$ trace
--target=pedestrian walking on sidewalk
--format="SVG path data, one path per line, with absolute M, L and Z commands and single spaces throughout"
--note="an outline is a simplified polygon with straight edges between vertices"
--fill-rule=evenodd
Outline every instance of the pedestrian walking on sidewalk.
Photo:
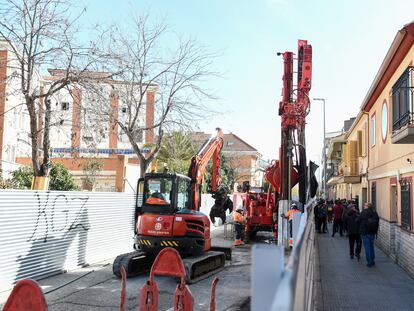
M 349 246 L 349 250 L 350 258 L 353 259 L 355 255 L 359 262 L 360 256 L 362 246 L 362 242 L 360 234 L 360 226 L 359 219 L 360 213 L 355 205 L 350 205 L 346 218 L 347 225 L 348 231 Z
M 328 222 L 331 223 L 333 222 L 333 205 L 334 205 L 332 200 L 331 200 L 327 202 L 327 206 L 328 218 Z
M 318 233 L 327 233 L 327 207 L 324 201 L 320 208 L 319 213 L 319 220 L 320 224 Z
M 338 230 L 339 230 L 340 236 L 343 236 L 343 224 L 342 219 L 343 207 L 340 200 L 336 200 L 335 204 L 333 207 L 333 213 L 334 219 L 332 236 L 333 238 Z
M 375 211 L 371 203 L 364 203 L 364 209 L 361 213 L 359 218 L 360 222 L 360 234 L 361 234 L 366 256 L 367 264 L 368 267 L 371 267 L 375 265 L 375 259 L 374 240 L 378 232 L 379 224 L 379 219 L 378 215 Z
M 315 206 L 314 209 L 314 216 L 315 226 L 315 230 L 320 233 L 321 227 L 321 223 L 319 217 L 319 213 L 323 203 L 323 201 L 321 198 Z
M 245 243 L 243 242 L 244 236 L 244 227 L 246 220 L 244 214 L 244 210 L 241 206 L 236 208 L 236 209 L 233 213 L 233 218 L 234 226 L 236 233 L 234 244 L 236 246 L 244 245 Z
M 347 235 L 345 236 L 348 236 L 349 232 L 348 233 L 347 222 L 347 217 L 349 212 L 351 208 L 351 202 L 349 201 L 343 204 L 342 220 L 343 226 L 343 233 Z

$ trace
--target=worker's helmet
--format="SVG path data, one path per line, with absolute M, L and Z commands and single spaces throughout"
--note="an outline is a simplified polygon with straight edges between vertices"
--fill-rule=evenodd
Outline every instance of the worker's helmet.
M 299 208 L 297 207 L 296 203 L 292 203 L 291 208 L 291 209 L 295 209 L 295 210 Z

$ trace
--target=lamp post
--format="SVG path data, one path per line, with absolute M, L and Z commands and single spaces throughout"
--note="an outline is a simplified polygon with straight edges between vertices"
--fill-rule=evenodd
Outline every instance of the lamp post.
M 325 125 L 326 127 L 325 121 L 325 99 L 323 98 L 315 98 L 312 100 L 322 101 L 323 103 L 323 162 L 324 160 L 323 167 L 323 193 L 325 200 L 326 198 L 326 136 Z

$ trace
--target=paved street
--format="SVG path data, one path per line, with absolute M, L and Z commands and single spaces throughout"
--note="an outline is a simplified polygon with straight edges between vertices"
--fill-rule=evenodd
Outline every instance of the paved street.
M 333 239 L 330 234 L 319 234 L 318 239 L 322 294 L 318 297 L 317 306 L 319 311 L 360 310 L 373 310 L 377 311 L 384 310 L 414 310 L 414 280 L 402 269 L 391 261 L 383 252 L 376 248 L 376 265 L 371 268 L 366 267 L 366 263 L 363 249 L 360 263 L 355 259 L 351 260 L 349 256 L 348 239 L 337 234 Z
M 112 274 L 112 260 L 38 281 L 45 293 L 49 311 L 108 311 L 119 310 L 121 281 Z M 247 245 L 233 250 L 233 261 L 227 262 L 224 270 L 213 276 L 189 286 L 195 300 L 195 310 L 209 310 L 210 289 L 212 280 L 216 275 L 220 278 L 216 293 L 216 310 L 240 311 L 240 306 L 248 305 L 250 292 L 250 269 L 251 255 L 250 251 L 251 245 Z M 177 283 L 172 279 L 159 277 L 155 279 L 158 283 L 159 297 L 159 310 L 172 310 L 173 302 L 173 293 Z M 136 310 L 139 303 L 139 291 L 147 279 L 149 274 L 127 279 L 127 310 Z M 219 230 L 213 231 L 214 245 L 221 246 L 231 246 L 233 241 L 223 239 L 222 226 Z M 8 292 L 2 292 L 0 296 L 0 309 L 8 296 Z

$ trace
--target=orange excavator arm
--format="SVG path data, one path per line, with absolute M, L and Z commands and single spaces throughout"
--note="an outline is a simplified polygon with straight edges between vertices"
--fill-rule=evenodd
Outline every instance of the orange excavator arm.
M 221 129 L 217 127 L 217 135 L 211 138 L 207 141 L 196 155 L 192 158 L 191 163 L 189 170 L 188 175 L 191 179 L 191 192 L 193 197 L 192 199 L 193 205 L 192 209 L 199 210 L 200 204 L 200 192 L 204 175 L 205 174 L 208 163 L 211 158 L 213 159 L 212 172 L 212 179 L 211 190 L 213 193 L 216 192 L 218 187 L 221 183 L 221 178 L 219 174 L 220 163 L 220 159 L 219 155 L 221 150 L 223 146 L 223 134 Z

